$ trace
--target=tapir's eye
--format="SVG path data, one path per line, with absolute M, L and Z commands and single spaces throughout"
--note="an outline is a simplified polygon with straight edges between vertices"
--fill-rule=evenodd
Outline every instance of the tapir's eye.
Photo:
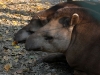
M 51 36 L 44 36 L 45 38 L 45 40 L 52 40 L 54 38 Z
M 64 17 L 60 19 L 59 22 L 60 23 L 65 27 L 69 26 L 70 20 L 70 18 L 68 17 Z
M 27 31 L 31 34 L 35 33 L 35 31 Z

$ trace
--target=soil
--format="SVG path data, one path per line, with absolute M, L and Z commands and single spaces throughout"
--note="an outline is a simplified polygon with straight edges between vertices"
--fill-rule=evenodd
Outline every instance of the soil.
M 43 56 L 45 56 L 49 54 L 49 53 L 42 52 L 38 52 L 30 51 L 29 52 L 25 50 L 24 44 L 20 44 L 16 45 L 13 44 L 13 39 L 14 33 L 15 33 L 24 26 L 28 24 L 30 19 L 31 19 L 31 16 L 35 14 L 34 13 L 44 10 L 52 6 L 49 2 L 44 2 L 42 3 L 38 1 L 32 1 L 30 0 L 30 2 L 12 2 L 12 0 L 5 0 L 0 2 L 0 75 L 72 75 L 72 71 L 68 69 L 68 67 L 64 64 L 66 63 L 59 63 L 61 62 L 55 63 L 50 63 L 52 64 L 45 63 L 41 63 L 35 66 L 33 66 L 33 63 L 38 59 Z

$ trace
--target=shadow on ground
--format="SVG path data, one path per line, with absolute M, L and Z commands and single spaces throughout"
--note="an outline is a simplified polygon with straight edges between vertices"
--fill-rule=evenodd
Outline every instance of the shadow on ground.
M 36 9 L 37 4 L 31 3 L 30 4 L 24 3 L 12 3 L 10 4 L 6 4 L 6 8 L 0 7 L 0 75 L 72 75 L 72 69 L 71 71 L 69 67 L 67 67 L 65 63 L 55 63 L 49 64 L 45 63 L 41 63 L 35 66 L 33 66 L 34 62 L 39 58 L 43 56 L 45 56 L 49 54 L 50 53 L 40 52 L 36 52 L 32 51 L 28 52 L 25 50 L 24 44 L 19 44 L 15 46 L 11 43 L 13 43 L 13 39 L 14 33 L 15 33 L 24 26 L 28 24 L 29 21 L 27 20 L 30 20 L 32 15 L 34 15 L 34 12 L 37 12 L 37 10 L 33 10 Z M 30 6 L 30 5 L 34 7 L 33 9 Z M 22 5 L 23 7 L 23 8 L 21 7 Z M 3 6 L 2 4 L 1 6 Z M 30 9 L 28 9 L 29 7 Z M 31 11 L 29 10 L 31 9 Z M 25 8 L 26 7 L 28 8 Z M 19 10 L 16 10 L 17 9 Z

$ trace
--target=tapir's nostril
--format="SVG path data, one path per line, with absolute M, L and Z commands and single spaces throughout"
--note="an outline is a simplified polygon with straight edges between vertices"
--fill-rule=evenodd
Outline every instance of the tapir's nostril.
M 45 40 L 52 40 L 54 38 L 51 36 L 45 36 Z
M 35 31 L 27 31 L 31 34 L 35 33 Z

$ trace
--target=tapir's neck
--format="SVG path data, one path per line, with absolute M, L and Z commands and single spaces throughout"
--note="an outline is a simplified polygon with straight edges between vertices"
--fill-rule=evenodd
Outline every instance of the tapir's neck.
M 96 54 L 95 53 L 98 52 L 97 54 L 100 54 L 100 25 L 98 21 L 98 19 L 94 18 L 92 18 L 96 16 L 91 17 L 90 15 L 87 15 L 89 13 L 82 12 L 83 14 L 87 14 L 85 15 L 87 16 L 83 15 L 83 17 L 80 12 L 79 14 L 78 11 L 80 10 L 75 11 L 77 10 L 73 10 L 72 12 L 74 11 L 80 15 L 81 15 L 80 17 L 84 18 L 84 21 L 81 20 L 79 25 L 76 25 L 73 30 L 72 35 L 71 43 L 70 44 L 66 52 L 66 57 L 69 64 L 74 67 L 79 64 L 81 64 L 82 67 L 87 66 L 87 65 L 82 66 L 82 62 L 86 63 L 85 64 L 93 61 L 91 60 L 93 59 L 88 58 L 90 57 L 93 56 L 91 57 L 95 57 Z M 77 67 L 75 68 L 79 68 L 81 67 Z M 99 14 L 98 17 L 100 17 Z M 100 59 L 99 56 L 98 59 Z

